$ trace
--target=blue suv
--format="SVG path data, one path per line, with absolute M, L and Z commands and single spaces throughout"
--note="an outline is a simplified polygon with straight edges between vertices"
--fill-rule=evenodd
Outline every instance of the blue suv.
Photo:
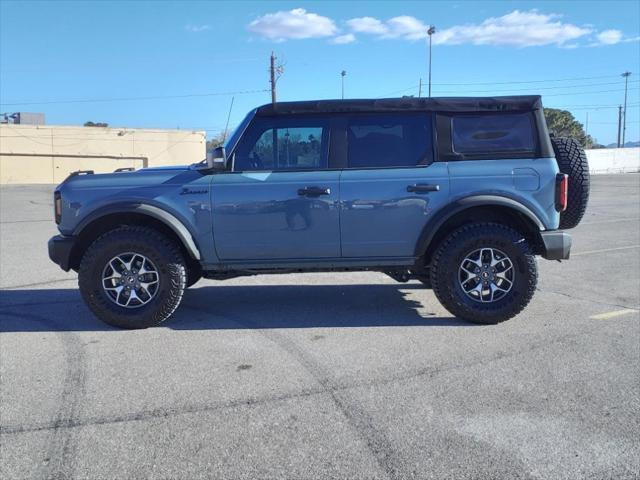
M 588 167 L 583 149 L 573 139 L 549 137 L 539 95 L 483 98 L 402 98 L 398 99 L 289 102 L 265 105 L 250 112 L 226 143 L 198 164 L 99 174 L 75 171 L 54 192 L 55 217 L 60 233 L 49 241 L 49 257 L 63 269 L 78 271 L 81 295 L 97 317 L 110 324 L 126 328 L 142 328 L 161 324 L 177 309 L 185 289 L 204 277 L 218 280 L 265 273 L 368 270 L 384 272 L 400 282 L 416 279 L 432 290 L 441 303 L 455 316 L 475 323 L 494 324 L 516 316 L 532 299 L 537 279 L 536 255 L 555 260 L 568 259 L 572 240 L 563 230 L 577 226 L 585 210 L 589 192 Z

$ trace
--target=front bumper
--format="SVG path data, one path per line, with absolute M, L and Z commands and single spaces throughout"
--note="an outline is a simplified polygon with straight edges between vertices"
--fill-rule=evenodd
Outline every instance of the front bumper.
M 49 258 L 58 265 L 65 271 L 70 271 L 70 263 L 72 250 L 76 238 L 62 235 L 57 235 L 48 240 L 48 248 Z
M 546 231 L 541 233 L 544 249 L 542 256 L 546 259 L 551 260 L 560 260 L 569 259 L 572 242 L 571 236 L 565 232 L 559 231 Z

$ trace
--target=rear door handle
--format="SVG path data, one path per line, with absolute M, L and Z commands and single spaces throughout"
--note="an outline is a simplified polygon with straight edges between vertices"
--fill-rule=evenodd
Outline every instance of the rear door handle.
M 330 188 L 326 187 L 310 186 L 298 189 L 298 195 L 301 196 L 315 197 L 323 195 L 329 195 L 331 192 Z
M 436 192 L 440 190 L 439 185 L 433 184 L 415 184 L 407 186 L 407 192 L 421 193 Z

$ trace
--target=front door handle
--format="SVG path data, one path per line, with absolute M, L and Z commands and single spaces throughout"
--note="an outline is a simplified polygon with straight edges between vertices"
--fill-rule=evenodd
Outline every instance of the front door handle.
M 301 196 L 315 197 L 323 195 L 329 195 L 331 192 L 330 188 L 326 187 L 310 186 L 298 189 L 298 195 Z
M 439 185 L 433 184 L 414 184 L 407 186 L 407 192 L 421 193 L 436 192 L 440 190 Z

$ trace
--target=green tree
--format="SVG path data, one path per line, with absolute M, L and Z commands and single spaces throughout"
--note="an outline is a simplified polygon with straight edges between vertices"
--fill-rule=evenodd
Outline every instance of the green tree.
M 206 150 L 207 152 L 211 151 L 219 146 L 223 145 L 228 137 L 228 133 L 221 131 L 215 135 L 206 142 Z
M 108 127 L 108 124 L 109 123 L 88 121 L 84 123 L 85 128 L 86 127 Z
M 545 108 L 544 113 L 549 132 L 558 137 L 571 137 L 579 141 L 584 148 L 591 148 L 595 142 L 593 138 L 585 132 L 582 124 L 575 119 L 571 112 L 565 110 L 550 108 Z

